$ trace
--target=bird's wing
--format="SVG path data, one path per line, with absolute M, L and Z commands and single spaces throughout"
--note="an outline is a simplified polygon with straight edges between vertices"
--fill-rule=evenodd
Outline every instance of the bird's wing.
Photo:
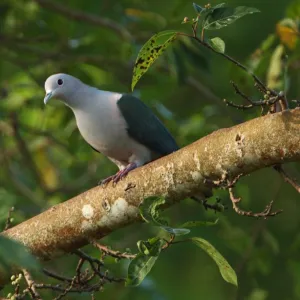
M 141 101 L 137 98 L 129 94 L 125 94 L 118 100 L 117 104 L 127 124 L 127 130 L 130 137 L 142 144 L 146 146 L 152 151 L 157 153 L 163 156 L 173 152 L 179 149 L 177 144 L 173 137 L 162 123 L 146 105 Z

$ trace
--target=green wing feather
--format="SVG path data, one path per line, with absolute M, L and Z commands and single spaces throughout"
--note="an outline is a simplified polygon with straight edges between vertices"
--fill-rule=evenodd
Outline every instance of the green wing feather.
M 128 126 L 127 130 L 129 135 L 134 139 L 140 143 L 146 146 L 151 150 L 163 156 L 173 152 L 179 149 L 177 143 L 169 132 L 163 124 L 147 106 L 141 101 L 137 98 L 133 96 L 128 94 L 124 94 L 119 100 L 117 104 Z

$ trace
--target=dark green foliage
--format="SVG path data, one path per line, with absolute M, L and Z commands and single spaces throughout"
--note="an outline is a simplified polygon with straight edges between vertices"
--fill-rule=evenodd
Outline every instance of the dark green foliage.
M 96 185 L 99 180 L 116 172 L 114 165 L 102 155 L 93 151 L 80 137 L 72 112 L 54 101 L 44 110 L 44 80 L 53 73 L 66 72 L 78 77 L 85 82 L 102 89 L 126 93 L 130 92 L 133 67 L 139 52 L 147 40 L 157 32 L 169 30 L 191 34 L 191 25 L 201 12 L 194 10 L 192 3 L 185 0 L 171 1 L 130 0 L 110 1 L 50 1 L 65 7 L 67 12 L 73 10 L 111 21 L 112 26 L 101 26 L 83 19 L 76 20 L 52 8 L 41 6 L 38 1 L 2 0 L 0 6 L 0 172 L 0 222 L 3 229 L 10 208 L 14 205 L 13 226 Z M 229 208 L 222 214 L 204 211 L 199 204 L 186 201 L 164 212 L 170 223 L 192 230 L 191 236 L 198 236 L 211 242 L 231 264 L 238 277 L 239 289 L 223 280 L 210 257 L 189 242 L 173 245 L 158 256 L 142 256 L 141 261 L 151 258 L 157 262 L 141 286 L 133 289 L 114 284 L 106 285 L 103 291 L 95 294 L 95 299 L 176 299 L 238 300 L 300 299 L 300 255 L 299 194 L 283 181 L 272 169 L 256 172 L 240 180 L 236 186 L 236 193 L 242 197 L 242 208 L 259 212 L 272 199 L 284 211 L 281 215 L 267 221 L 244 218 L 232 212 L 230 201 L 225 191 L 214 191 Z M 181 147 L 185 146 L 217 129 L 229 127 L 261 115 L 257 110 L 244 112 L 226 107 L 221 99 L 226 98 L 241 104 L 241 99 L 234 93 L 229 83 L 233 79 L 247 95 L 257 100 L 259 96 L 249 76 L 221 57 L 187 38 L 177 35 L 176 40 L 168 44 L 178 50 L 176 59 L 164 52 L 135 88 L 136 95 L 156 112 Z M 283 45 L 284 53 L 288 55 L 288 99 L 299 99 L 300 92 L 299 69 L 299 36 L 281 23 L 281 36 L 277 27 L 282 19 L 291 18 L 296 25 L 299 20 L 300 0 L 254 1 L 226 1 L 226 7 L 249 5 L 257 7 L 262 13 L 247 16 L 219 30 L 204 30 L 204 40 L 209 41 L 217 36 L 226 42 L 226 53 L 246 65 L 267 84 L 273 55 L 278 46 Z M 140 240 L 145 253 L 151 249 L 146 238 L 156 235 L 159 227 L 136 224 L 117 231 L 102 242 L 120 251 L 127 248 L 136 249 L 136 242 Z M 71 255 L 46 263 L 49 269 L 66 276 L 73 276 L 77 262 Z M 185 227 L 184 223 L 190 220 L 214 220 L 219 219 L 218 226 Z M 112 275 L 119 265 L 122 276 L 126 276 L 127 264 L 113 261 L 109 265 Z M 290 164 L 285 167 L 299 180 L 300 164 Z M 91 299 L 91 294 L 68 294 L 67 299 Z M 37 282 L 51 282 L 38 271 L 32 275 Z M 41 299 L 53 299 L 58 295 L 44 290 Z M 4 297 L 16 287 L 8 285 L 0 296 Z M 20 137 L 24 139 L 31 161 L 20 144 Z M 207 2 L 198 2 L 203 16 Z M 160 238 L 171 236 L 164 230 L 159 230 Z M 98 257 L 100 252 L 89 248 L 85 250 Z M 202 22 L 200 16 L 197 31 L 200 39 Z M 130 32 L 131 37 L 121 34 L 116 28 Z M 161 45 L 171 37 L 173 33 L 162 38 Z M 189 21 L 185 24 L 180 24 L 186 16 Z M 19 137 L 12 127 L 15 122 Z M 186 234 L 175 239 L 190 238 Z M 211 2 L 211 9 L 220 3 Z M 272 62 L 278 65 L 278 59 Z
M 38 261 L 28 251 L 24 246 L 14 241 L 3 236 L 0 236 L 0 273 L 5 273 L 9 276 L 11 272 L 17 268 L 25 268 L 29 270 L 36 270 L 40 268 Z

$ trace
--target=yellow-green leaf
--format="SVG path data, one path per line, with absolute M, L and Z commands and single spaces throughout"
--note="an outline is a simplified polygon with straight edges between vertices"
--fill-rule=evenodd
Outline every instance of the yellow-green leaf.
M 237 281 L 237 277 L 235 272 L 224 257 L 207 241 L 201 238 L 195 237 L 191 239 L 196 245 L 202 249 L 214 260 L 217 265 L 224 280 L 236 286 L 238 285 Z
M 225 43 L 221 38 L 217 37 L 210 39 L 210 44 L 212 48 L 216 51 L 220 53 L 224 53 L 225 51 Z
M 169 30 L 168 31 L 164 31 L 156 34 L 149 39 L 144 45 L 140 51 L 137 58 L 134 66 L 132 84 L 131 88 L 133 90 L 135 86 L 140 79 L 143 75 L 156 60 L 167 48 L 177 37 L 177 32 Z

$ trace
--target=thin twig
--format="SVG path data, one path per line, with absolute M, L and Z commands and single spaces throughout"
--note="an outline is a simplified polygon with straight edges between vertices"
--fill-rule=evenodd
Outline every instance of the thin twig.
M 46 269 L 44 269 L 42 270 L 44 274 L 55 279 L 60 280 L 58 281 L 68 282 L 68 283 L 72 282 L 72 278 L 65 277 L 57 274 L 53 272 Z
M 23 270 L 24 277 L 26 282 L 28 286 L 28 290 L 30 295 L 32 299 L 39 300 L 41 300 L 42 299 L 37 291 L 35 286 L 35 282 L 33 280 L 31 274 L 27 271 L 29 270 L 23 269 L 22 272 Z
M 8 214 L 5 225 L 3 232 L 4 231 L 8 230 L 11 226 L 12 222 L 12 214 L 14 210 L 14 207 L 11 207 L 8 212 Z
M 237 204 L 241 201 L 241 198 L 240 197 L 236 198 L 233 191 L 233 187 L 228 189 L 233 208 L 237 214 L 244 216 L 267 219 L 269 217 L 275 216 L 282 212 L 282 210 L 279 210 L 272 212 L 273 201 L 270 202 L 262 212 L 254 213 L 251 211 L 245 211 L 239 208 Z
M 122 253 L 121 252 L 110 249 L 107 246 L 103 245 L 102 245 L 93 240 L 90 240 L 90 243 L 95 247 L 99 249 L 100 251 L 105 253 L 105 254 L 115 258 L 122 259 L 122 258 L 127 259 L 132 259 L 136 257 L 136 255 L 127 253 L 126 252 Z
M 295 188 L 298 193 L 300 193 L 300 185 L 296 180 L 296 179 L 290 177 L 290 175 L 285 171 L 281 165 L 276 165 L 278 166 L 274 166 L 274 169 L 284 178 L 285 182 L 289 183 L 293 187 Z
M 55 298 L 53 299 L 55 300 L 59 300 L 63 298 L 63 297 L 67 295 L 67 294 L 73 287 L 77 278 L 75 275 L 68 287 L 59 295 Z

